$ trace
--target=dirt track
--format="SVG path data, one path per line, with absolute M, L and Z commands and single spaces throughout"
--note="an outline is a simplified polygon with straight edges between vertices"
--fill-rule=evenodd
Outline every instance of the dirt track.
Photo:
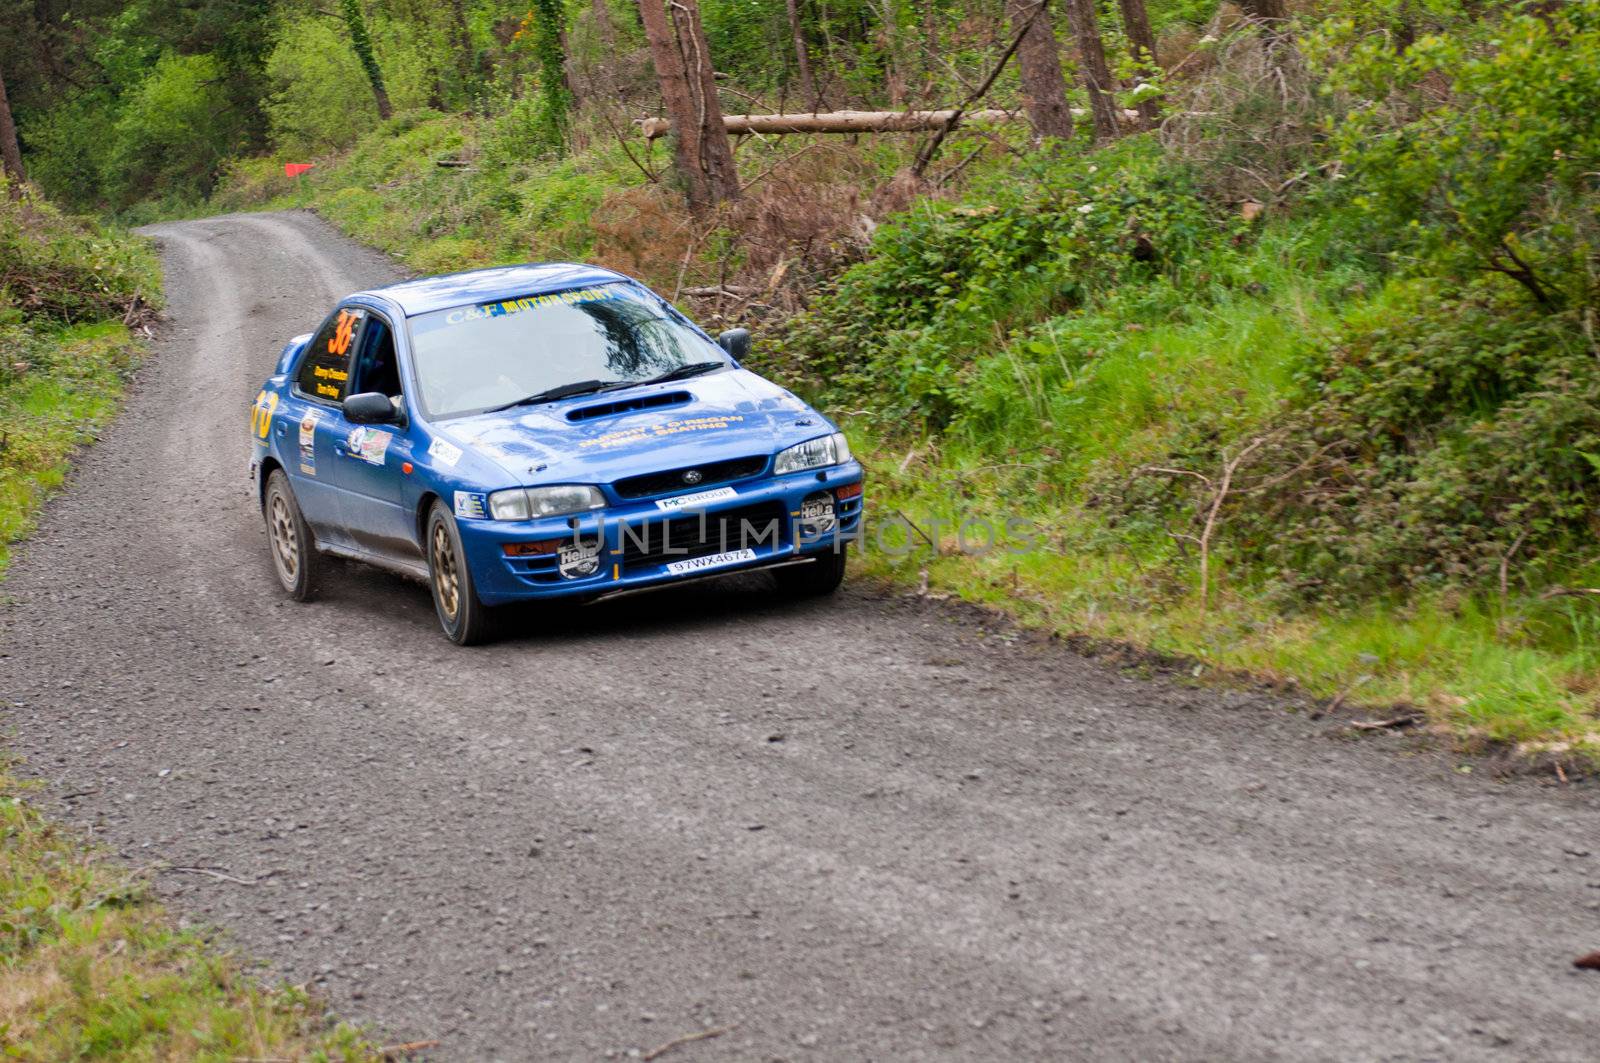
M 558 613 L 483 651 L 454 649 L 439 636 L 425 589 L 366 569 L 337 567 L 320 602 L 299 607 L 278 595 L 246 477 L 248 406 L 285 337 L 310 329 L 336 296 L 397 278 L 393 265 L 303 214 L 227 217 L 160 227 L 170 308 L 155 356 L 121 418 L 90 453 L 0 587 L 0 684 L 28 771 L 50 780 L 55 809 L 137 863 L 216 867 L 255 886 L 172 872 L 158 880 L 178 914 L 219 925 L 288 980 L 321 983 L 341 1013 L 399 1038 L 441 1038 L 440 1059 L 623 1058 L 690 1032 L 731 1025 L 726 1035 L 676 1048 L 665 1060 L 1106 1058 L 1595 1059 L 1600 975 L 1572 970 L 1571 958 L 1600 946 L 1600 789 L 1497 782 L 1389 737 L 1347 742 L 1267 699 L 1130 679 L 1059 649 L 1007 640 L 954 610 L 851 592 L 829 603 L 780 607 L 758 579 Z

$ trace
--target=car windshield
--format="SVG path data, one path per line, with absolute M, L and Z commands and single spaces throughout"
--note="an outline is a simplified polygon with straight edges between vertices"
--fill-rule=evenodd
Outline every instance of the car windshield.
M 409 320 L 417 382 L 423 407 L 432 418 L 444 418 L 568 396 L 666 376 L 690 375 L 726 366 L 726 356 L 661 299 L 633 284 L 617 283 L 470 305 L 419 315 Z

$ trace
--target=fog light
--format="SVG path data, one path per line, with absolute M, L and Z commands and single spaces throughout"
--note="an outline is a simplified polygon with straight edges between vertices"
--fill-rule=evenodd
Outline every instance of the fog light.
M 799 515 L 800 530 L 803 537 L 814 538 L 824 535 L 834 529 L 836 521 L 833 495 L 827 492 L 817 492 L 807 496 L 803 501 Z
M 593 575 L 599 570 L 600 544 L 598 540 L 563 543 L 558 554 L 558 564 L 560 573 L 563 578 L 574 579 Z

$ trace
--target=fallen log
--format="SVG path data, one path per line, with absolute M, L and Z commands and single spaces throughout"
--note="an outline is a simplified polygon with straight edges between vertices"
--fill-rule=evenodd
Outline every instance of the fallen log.
M 846 111 L 776 114 L 732 114 L 724 116 L 724 124 L 729 135 L 813 133 L 903 132 L 939 129 L 951 119 L 954 108 L 918 111 Z M 1024 112 L 999 109 L 963 111 L 957 124 L 1002 122 L 1025 118 Z M 672 132 L 671 120 L 660 116 L 636 120 L 644 136 L 651 141 Z M 1129 122 L 1138 121 L 1139 111 L 1125 110 L 1120 113 Z M 1075 107 L 1071 113 L 1077 118 L 1087 117 L 1088 111 Z
M 754 133 L 780 134 L 793 133 L 838 133 L 919 131 L 939 128 L 951 119 L 953 109 L 920 111 L 842 111 L 813 113 L 724 115 L 724 122 L 727 132 L 734 135 Z M 1021 113 L 995 109 L 967 111 L 961 118 L 961 122 L 999 122 L 1021 117 Z M 672 132 L 670 119 L 654 117 L 641 120 L 639 124 L 645 136 L 653 140 Z

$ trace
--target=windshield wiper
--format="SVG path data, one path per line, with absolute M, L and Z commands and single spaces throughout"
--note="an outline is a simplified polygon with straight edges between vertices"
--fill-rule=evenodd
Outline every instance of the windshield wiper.
M 710 361 L 687 364 L 677 367 L 660 375 L 633 383 L 642 385 L 673 381 L 687 378 L 709 372 L 716 369 L 725 367 L 727 363 L 719 361 Z
M 483 411 L 487 413 L 498 412 L 523 405 L 535 405 L 560 399 L 604 390 L 619 383 L 615 381 L 607 381 L 591 379 L 557 386 L 502 405 L 491 407 Z
M 727 363 L 719 361 L 709 361 L 683 365 L 657 376 L 640 380 L 587 380 L 557 386 L 514 401 L 486 409 L 485 413 L 499 412 L 519 406 L 540 404 L 578 395 L 665 382 L 687 378 L 725 367 Z

